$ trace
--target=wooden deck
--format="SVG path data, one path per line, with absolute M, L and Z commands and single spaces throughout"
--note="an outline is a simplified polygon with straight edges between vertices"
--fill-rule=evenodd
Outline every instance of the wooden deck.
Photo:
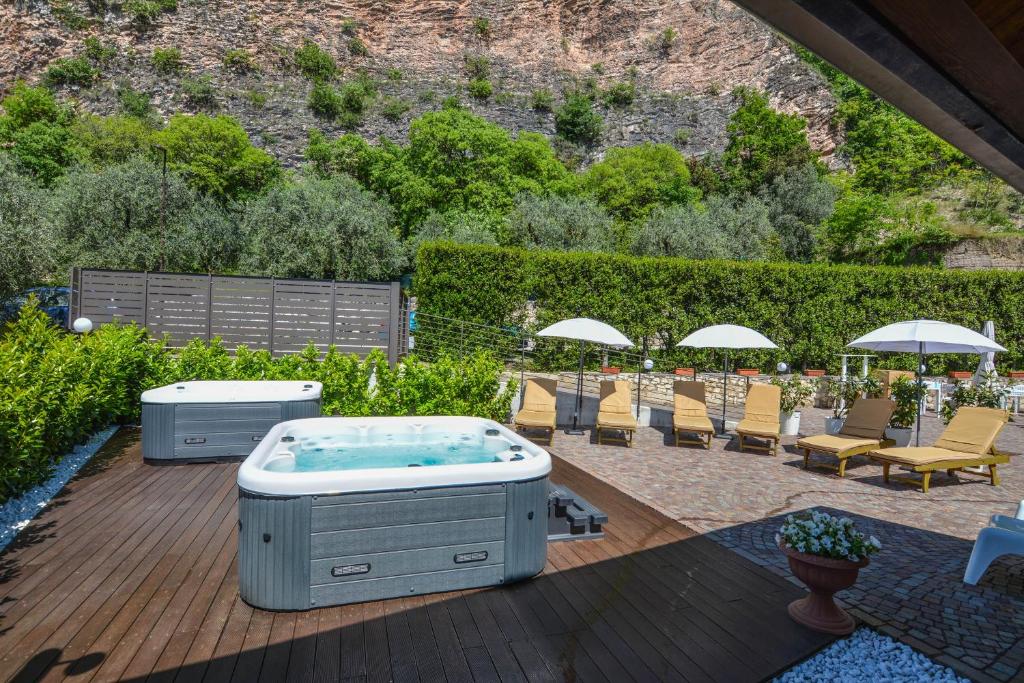
M 544 574 L 532 580 L 501 588 L 414 597 L 295 613 L 272 613 L 251 608 L 239 599 L 236 587 L 236 464 L 150 466 L 142 464 L 136 432 L 123 429 L 0 559 L 0 680 L 304 681 L 387 680 L 755 681 L 773 675 L 830 642 L 830 638 L 803 630 L 790 621 L 784 607 L 800 590 L 556 458 L 554 477 L 610 514 L 605 540 L 552 543 Z

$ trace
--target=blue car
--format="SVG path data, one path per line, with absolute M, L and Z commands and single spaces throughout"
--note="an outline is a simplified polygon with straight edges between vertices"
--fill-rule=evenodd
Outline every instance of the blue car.
M 27 301 L 30 295 L 34 295 L 37 299 L 40 310 L 50 317 L 56 325 L 66 328 L 68 324 L 70 292 L 69 287 L 33 287 L 0 303 L 0 323 L 4 323 L 17 318 L 21 308 Z

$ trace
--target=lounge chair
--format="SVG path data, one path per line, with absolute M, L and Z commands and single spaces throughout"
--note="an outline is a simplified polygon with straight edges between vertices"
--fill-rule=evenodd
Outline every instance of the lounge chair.
M 603 431 L 616 431 L 624 433 L 622 438 L 613 438 L 612 441 L 621 441 L 627 448 L 631 446 L 634 433 L 637 428 L 637 422 L 632 411 L 630 385 L 628 381 L 605 381 L 600 383 L 600 404 L 596 422 L 597 440 L 598 444 L 602 444 Z
M 1015 516 L 995 515 L 991 517 L 989 526 L 980 531 L 975 542 L 964 576 L 964 582 L 970 585 L 976 585 L 992 562 L 1000 556 L 1009 554 L 1024 555 L 1024 499 L 1018 506 Z
M 931 474 L 938 470 L 945 470 L 949 476 L 955 476 L 957 472 L 982 476 L 988 479 L 993 486 L 998 485 L 997 465 L 1009 462 L 1009 455 L 996 450 L 993 443 L 1008 419 L 1008 413 L 1002 409 L 974 407 L 961 407 L 937 441 L 930 447 L 914 447 L 886 448 L 870 452 L 869 457 L 882 464 L 884 481 L 890 482 L 890 466 L 904 467 L 921 474 L 921 479 L 902 476 L 892 476 L 896 480 L 922 488 L 923 492 L 928 493 Z M 969 470 L 964 468 L 986 466 L 989 472 Z
M 854 456 L 895 445 L 894 441 L 885 438 L 885 429 L 895 408 L 895 404 L 891 400 L 882 398 L 859 398 L 851 405 L 843 426 L 836 435 L 821 434 L 803 438 L 797 441 L 796 448 L 802 449 L 804 458 L 804 470 L 810 466 L 827 468 L 836 471 L 839 477 L 844 477 L 847 461 Z M 831 455 L 837 458 L 838 464 L 810 462 L 810 452 L 816 452 Z
M 739 439 L 739 449 L 743 452 L 747 448 L 764 451 L 775 456 L 781 436 L 780 417 L 781 390 L 778 386 L 767 384 L 752 384 L 747 394 L 744 417 L 735 428 Z M 768 442 L 767 446 L 745 442 L 750 438 Z
M 676 380 L 673 387 L 674 401 L 673 428 L 676 447 L 682 443 L 700 445 L 710 448 L 711 440 L 715 431 L 713 426 L 707 414 L 707 408 L 705 400 L 705 383 L 696 381 L 686 381 Z M 699 439 L 680 439 L 680 433 L 699 435 Z
M 546 430 L 548 446 L 552 444 L 554 434 L 557 424 L 556 400 L 557 394 L 557 380 L 550 378 L 531 378 L 526 380 L 522 408 L 517 413 L 513 421 L 516 430 Z

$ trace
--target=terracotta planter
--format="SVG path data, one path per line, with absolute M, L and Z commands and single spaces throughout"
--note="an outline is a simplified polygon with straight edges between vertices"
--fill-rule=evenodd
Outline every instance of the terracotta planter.
M 948 374 L 950 378 L 960 380 L 964 380 L 973 378 L 973 373 L 969 371 L 950 371 Z
M 674 373 L 675 375 L 695 377 L 695 368 L 675 368 Z
M 826 375 L 826 371 L 822 369 L 808 369 L 803 372 L 804 376 L 809 377 L 822 377 Z
M 737 370 L 737 374 L 743 376 L 756 376 L 760 374 L 760 370 L 756 368 L 742 368 Z
M 787 557 L 791 571 L 810 591 L 809 595 L 790 603 L 787 611 L 795 621 L 813 630 L 838 635 L 849 635 L 856 627 L 855 620 L 835 603 L 833 597 L 836 592 L 853 586 L 860 570 L 870 562 L 867 558 L 859 562 L 827 558 L 797 552 L 787 546 L 779 546 Z
M 617 367 L 611 367 L 603 366 L 600 371 L 604 374 L 611 374 L 615 375 L 621 373 L 621 368 Z
M 1009 377 L 1013 379 L 1024 379 L 1024 371 L 1009 371 Z

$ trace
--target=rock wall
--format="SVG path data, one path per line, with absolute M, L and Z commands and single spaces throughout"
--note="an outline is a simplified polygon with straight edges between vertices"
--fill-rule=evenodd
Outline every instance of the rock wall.
M 981 239 L 969 239 L 961 241 L 949 249 L 943 259 L 945 267 L 955 269 L 976 270 L 981 269 L 1024 270 L 1024 240 L 1016 237 L 997 237 Z
M 336 135 L 341 129 L 314 117 L 305 105 L 310 86 L 291 69 L 291 51 L 308 37 L 332 52 L 347 76 L 364 69 L 381 80 L 382 95 L 403 98 L 413 107 L 400 121 L 390 121 L 377 109 L 369 113 L 359 131 L 370 138 L 404 139 L 410 119 L 465 88 L 465 55 L 484 55 L 490 60 L 495 96 L 485 103 L 471 102 L 472 110 L 511 129 L 553 133 L 553 115 L 531 111 L 528 100 L 531 90 L 546 86 L 558 94 L 582 78 L 595 78 L 601 85 L 633 77 L 640 88 L 637 100 L 630 107 L 606 109 L 606 133 L 599 148 L 645 141 L 674 142 L 688 155 L 702 155 L 724 147 L 725 123 L 737 104 L 730 91 L 740 85 L 765 89 L 775 107 L 807 117 L 812 144 L 830 159 L 840 135 L 828 125 L 835 105 L 825 83 L 772 30 L 729 2 L 712 0 L 409 0 L 400 3 L 374 0 L 180 0 L 177 11 L 165 13 L 152 28 L 139 29 L 116 0 L 5 0 L 0 6 L 0 93 L 20 78 L 35 82 L 53 59 L 81 54 L 85 37 L 94 36 L 118 46 L 118 56 L 103 68 L 104 78 L 89 89 L 66 88 L 64 95 L 97 114 L 117 111 L 116 89 L 120 83 L 149 92 L 162 115 L 190 108 L 180 95 L 180 79 L 209 74 L 216 90 L 217 110 L 238 117 L 258 142 L 292 164 L 299 160 L 309 129 L 318 127 Z M 179 47 L 187 69 L 180 77 L 156 74 L 148 61 L 155 47 Z M 239 75 L 222 64 L 228 49 L 247 49 L 256 57 L 258 72 Z M 367 55 L 353 55 L 349 43 L 356 36 L 366 45 Z M 690 137 L 684 144 L 675 137 L 684 128 Z M 395 68 L 403 74 L 399 80 L 385 78 Z M 487 32 L 479 31 L 477 19 L 487 19 Z M 671 42 L 661 39 L 666 29 L 675 33 Z

